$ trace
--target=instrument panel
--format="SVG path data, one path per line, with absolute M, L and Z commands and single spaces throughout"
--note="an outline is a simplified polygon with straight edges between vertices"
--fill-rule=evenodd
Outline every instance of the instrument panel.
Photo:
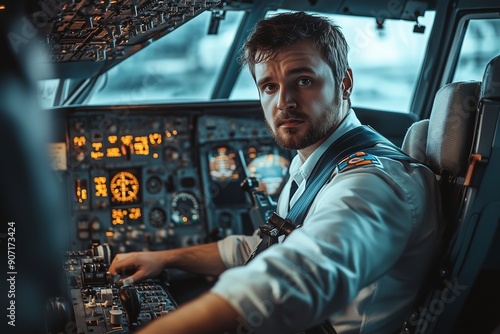
M 65 143 L 53 143 L 59 146 L 58 156 L 54 158 L 66 187 L 70 217 L 71 249 L 75 251 L 86 249 L 94 242 L 109 244 L 114 253 L 134 251 L 170 249 L 219 240 L 230 234 L 251 234 L 255 230 L 249 215 L 251 201 L 246 192 L 241 189 L 241 183 L 248 177 L 258 178 L 260 190 L 276 200 L 288 176 L 288 168 L 293 154 L 276 146 L 264 122 L 258 105 L 253 103 L 240 104 L 217 102 L 200 106 L 193 104 L 174 106 L 151 106 L 122 109 L 109 107 L 59 109 L 57 117 L 62 118 L 65 125 Z
M 118 252 L 174 248 L 204 242 L 206 234 L 202 224 L 203 214 L 200 208 L 199 171 L 195 162 L 192 130 L 194 118 L 190 116 L 170 116 L 159 113 L 153 114 L 126 113 L 107 110 L 67 114 L 68 170 L 68 190 L 70 201 L 70 213 L 73 220 L 73 245 L 75 249 L 84 249 L 94 240 L 109 244 Z
M 255 177 L 259 182 L 258 190 L 262 191 L 276 200 L 288 176 L 288 170 L 293 153 L 278 147 L 274 141 L 262 118 L 260 108 L 256 109 L 250 116 L 239 116 L 212 115 L 204 115 L 198 119 L 198 138 L 201 161 L 201 167 L 204 172 L 203 186 L 205 194 L 209 194 L 211 200 L 207 202 L 208 213 L 207 227 L 212 234 L 216 234 L 221 238 L 231 234 L 252 234 L 255 227 L 248 214 L 249 206 L 248 195 L 241 190 L 241 184 L 247 177 Z

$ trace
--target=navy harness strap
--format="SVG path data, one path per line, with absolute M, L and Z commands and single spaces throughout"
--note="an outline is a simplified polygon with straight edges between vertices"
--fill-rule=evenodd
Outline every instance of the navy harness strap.
M 349 131 L 332 143 L 320 158 L 316 164 L 310 176 L 307 181 L 305 191 L 291 208 L 288 213 L 285 219 L 291 222 L 296 226 L 302 224 L 311 204 L 321 188 L 326 184 L 340 160 L 352 154 L 360 151 L 381 157 L 386 157 L 397 160 L 416 162 L 416 161 L 404 153 L 396 146 L 384 137 L 367 126 L 360 126 Z M 382 147 L 378 146 L 374 146 L 381 143 Z

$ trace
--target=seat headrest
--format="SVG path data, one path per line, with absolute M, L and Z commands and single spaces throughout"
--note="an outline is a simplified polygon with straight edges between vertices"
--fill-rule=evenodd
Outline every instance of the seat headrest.
M 480 82 L 474 81 L 467 82 L 456 82 L 445 85 L 436 93 L 430 118 L 428 132 L 426 147 L 427 163 L 434 171 L 440 174 L 447 171 L 456 177 L 465 175 L 468 165 L 468 159 L 472 145 L 475 122 L 475 118 L 479 96 L 480 88 Z
M 481 99 L 500 100 L 500 55 L 491 60 L 487 65 L 484 73 L 483 78 L 481 90 Z
M 401 147 L 403 151 L 410 156 L 422 162 L 426 163 L 427 160 L 426 155 L 426 145 L 428 133 L 429 119 L 425 119 L 414 123 L 408 129 Z

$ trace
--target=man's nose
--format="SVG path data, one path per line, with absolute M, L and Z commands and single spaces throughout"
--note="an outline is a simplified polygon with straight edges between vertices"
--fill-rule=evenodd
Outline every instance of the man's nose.
M 284 111 L 292 109 L 295 109 L 297 105 L 293 94 L 291 90 L 286 88 L 287 87 L 281 87 L 279 91 L 278 99 L 277 104 L 277 109 Z

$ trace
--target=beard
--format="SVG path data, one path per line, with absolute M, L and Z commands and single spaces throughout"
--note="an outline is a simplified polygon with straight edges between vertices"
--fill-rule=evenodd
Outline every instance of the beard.
M 290 111 L 286 111 L 279 115 L 274 121 L 274 130 L 273 130 L 266 118 L 266 124 L 269 129 L 270 130 L 275 141 L 281 148 L 292 150 L 298 150 L 303 149 L 314 144 L 330 135 L 340 123 L 342 119 L 340 113 L 341 104 L 339 100 L 335 99 L 334 103 L 332 103 L 331 107 L 324 109 L 320 116 L 314 122 L 308 115 L 296 110 Z M 309 125 L 304 135 L 300 135 L 298 129 L 294 128 L 278 128 L 277 124 L 279 124 L 283 119 L 294 118 L 302 120 Z

